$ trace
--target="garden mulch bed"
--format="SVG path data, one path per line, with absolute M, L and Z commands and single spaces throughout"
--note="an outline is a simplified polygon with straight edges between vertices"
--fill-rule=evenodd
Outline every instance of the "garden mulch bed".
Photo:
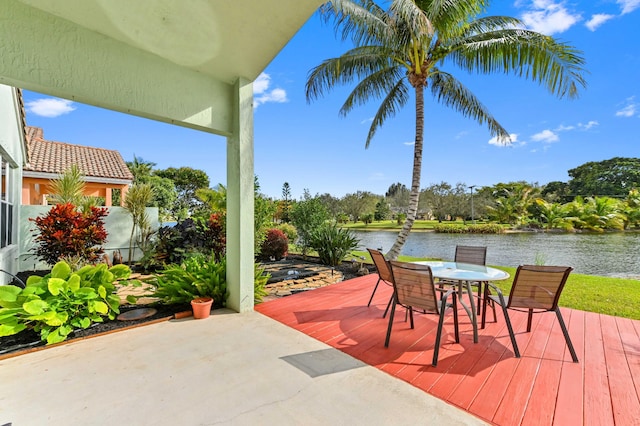
M 141 307 L 152 307 L 158 311 L 154 315 L 141 319 L 124 321 L 120 320 L 107 321 L 95 324 L 84 330 L 76 330 L 63 342 L 53 345 L 46 346 L 40 339 L 40 335 L 32 330 L 26 330 L 13 336 L 0 337 L 0 359 L 8 358 L 14 356 L 83 339 L 150 324 L 179 317 L 191 315 L 191 307 L 187 305 L 123 305 L 120 309 L 121 314 Z M 320 265 L 316 258 L 305 258 L 293 255 L 279 261 L 263 263 L 267 271 L 273 275 L 268 284 L 278 284 L 292 287 L 293 291 L 270 295 L 270 297 L 281 297 L 299 291 L 303 291 L 311 288 L 301 288 L 296 282 L 322 274 L 332 270 L 340 272 L 344 281 L 373 270 L 371 265 L 366 265 L 364 270 L 359 261 L 345 262 L 335 268 L 331 268 Z M 30 275 L 38 274 L 43 275 L 49 271 L 23 272 L 20 277 L 24 280 Z M 289 273 L 297 270 L 297 274 Z

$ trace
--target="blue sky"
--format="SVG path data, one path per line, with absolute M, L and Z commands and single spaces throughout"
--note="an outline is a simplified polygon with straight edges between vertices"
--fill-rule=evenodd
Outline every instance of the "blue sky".
M 496 145 L 485 128 L 436 103 L 427 91 L 425 98 L 425 144 L 421 187 L 442 181 L 482 186 L 521 180 L 543 184 L 569 180 L 568 170 L 590 161 L 602 161 L 616 156 L 639 157 L 640 117 L 640 44 L 636 36 L 640 21 L 640 0 L 518 0 L 494 2 L 487 14 L 515 16 L 522 19 L 531 29 L 553 36 L 582 50 L 586 59 L 588 85 L 577 100 L 559 100 L 535 83 L 512 76 L 480 76 L 449 68 L 489 109 L 494 116 L 514 137 L 511 146 Z M 294 198 L 299 198 L 306 188 L 313 194 L 329 193 L 337 197 L 360 190 L 383 195 L 391 184 L 398 181 L 410 187 L 415 123 L 413 102 L 380 129 L 368 149 L 364 148 L 365 138 L 378 103 L 374 100 L 343 118 L 337 113 L 348 93 L 348 88 L 338 88 L 310 105 L 306 103 L 304 89 L 308 72 L 323 60 L 340 55 L 350 46 L 336 39 L 331 26 L 324 24 L 314 15 L 272 62 L 254 84 L 255 114 L 254 120 L 255 168 L 264 194 L 280 199 L 284 182 L 289 182 Z M 45 139 L 118 150 L 127 162 L 135 155 L 157 164 L 157 168 L 188 166 L 206 171 L 213 186 L 226 181 L 225 138 L 26 91 L 27 124 L 44 128 Z

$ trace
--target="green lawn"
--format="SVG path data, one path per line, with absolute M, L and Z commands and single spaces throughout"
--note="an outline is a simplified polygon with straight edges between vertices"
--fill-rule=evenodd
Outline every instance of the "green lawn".
M 586 311 L 633 319 L 640 320 L 640 281 L 636 280 L 577 274 L 571 273 L 559 302 L 560 306 Z M 509 273 L 511 277 L 507 280 L 495 282 L 507 295 L 511 287 L 516 268 L 511 267 L 493 266 Z M 356 256 L 365 256 L 367 263 L 372 263 L 368 252 L 352 252 Z M 432 260 L 429 259 L 400 256 L 399 261 Z

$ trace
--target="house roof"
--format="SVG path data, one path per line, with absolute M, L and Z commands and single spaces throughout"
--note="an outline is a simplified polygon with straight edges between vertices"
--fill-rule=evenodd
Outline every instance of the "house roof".
M 26 130 L 29 164 L 22 170 L 41 173 L 62 174 L 73 164 L 77 164 L 83 174 L 87 177 L 126 180 L 133 181 L 133 176 L 122 157 L 118 151 L 59 142 L 45 140 L 42 128 L 30 126 L 26 126 Z

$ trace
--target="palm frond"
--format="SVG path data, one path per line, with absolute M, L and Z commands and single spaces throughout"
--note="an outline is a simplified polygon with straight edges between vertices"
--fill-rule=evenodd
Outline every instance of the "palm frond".
M 384 34 L 388 29 L 388 14 L 372 0 L 332 0 L 321 6 L 320 11 L 322 19 L 326 22 L 333 21 L 336 34 L 339 34 L 343 40 L 351 39 L 355 45 L 369 44 L 373 41 L 378 41 L 378 37 Z
M 455 45 L 451 46 L 453 50 L 449 56 L 456 64 L 467 71 L 488 74 L 499 72 L 511 74 L 530 79 L 543 85 L 552 93 L 560 97 L 576 98 L 580 87 L 586 87 L 586 82 L 583 76 L 585 61 L 580 51 L 565 43 L 559 42 L 552 38 L 535 32 L 521 29 L 504 29 L 474 35 L 461 40 Z
M 392 52 L 389 52 L 387 48 L 376 46 L 365 46 L 352 49 L 337 58 L 333 58 L 326 60 L 311 70 L 308 76 L 306 86 L 306 96 L 308 101 L 318 98 L 323 95 L 325 91 L 330 89 L 337 85 L 348 84 L 356 80 L 368 77 L 368 76 L 386 68 L 394 67 Z
M 340 110 L 340 115 L 345 116 L 356 106 L 362 106 L 373 98 L 381 98 L 390 92 L 394 87 L 398 81 L 404 78 L 403 70 L 398 66 L 384 68 L 371 74 L 360 81 L 348 96 Z
M 395 115 L 407 102 L 409 98 L 408 87 L 406 80 L 403 78 L 396 83 L 381 103 L 372 121 L 365 144 L 365 148 L 368 148 L 377 130 L 385 121 L 388 118 Z
M 492 136 L 497 136 L 499 141 L 505 143 L 510 143 L 510 138 L 509 134 L 491 114 L 488 110 L 476 97 L 472 92 L 450 74 L 439 71 L 430 76 L 430 84 L 431 92 L 437 100 L 445 105 L 454 109 L 466 117 L 474 119 L 481 125 L 486 124 Z

